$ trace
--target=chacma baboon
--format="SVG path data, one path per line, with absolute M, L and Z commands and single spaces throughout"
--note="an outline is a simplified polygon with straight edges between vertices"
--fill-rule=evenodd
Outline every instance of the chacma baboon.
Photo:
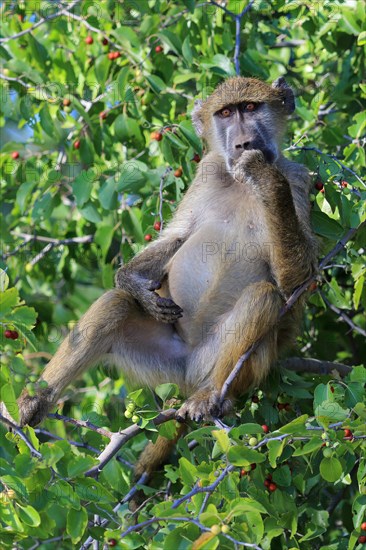
M 280 319 L 279 313 L 285 301 L 296 287 L 309 278 L 315 267 L 316 250 L 309 220 L 309 178 L 306 168 L 284 158 L 280 151 L 280 143 L 284 132 L 286 116 L 295 109 L 293 92 L 282 77 L 270 85 L 256 79 L 237 77 L 224 82 L 203 102 L 196 102 L 192 115 L 196 130 L 209 149 L 199 165 L 196 176 L 175 214 L 158 239 L 117 271 L 116 288 L 105 293 L 88 310 L 48 364 L 40 378 L 49 384 L 34 396 L 23 393 L 19 401 L 22 424 L 37 425 L 54 404 L 62 391 L 72 380 L 94 364 L 106 361 L 120 367 L 127 379 L 153 388 L 160 383 L 175 382 L 187 398 L 178 415 L 198 421 L 223 414 L 229 409 L 231 399 L 262 380 L 276 359 L 279 350 L 293 338 L 298 322 L 298 307 Z M 240 356 L 259 338 L 261 342 L 233 383 L 227 400 L 220 406 L 220 389 Z

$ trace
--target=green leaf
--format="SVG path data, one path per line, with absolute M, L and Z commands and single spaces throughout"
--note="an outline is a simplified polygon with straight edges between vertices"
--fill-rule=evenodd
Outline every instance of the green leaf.
M 117 207 L 117 184 L 113 176 L 102 183 L 102 184 L 98 193 L 98 197 L 100 202 L 102 206 L 105 210 L 109 211 Z
M 300 456 L 306 454 L 312 453 L 312 452 L 321 448 L 323 444 L 323 440 L 319 437 L 313 437 L 311 440 L 306 443 L 303 447 L 299 446 L 294 452 L 292 456 Z
M 1 384 L 0 391 L 0 402 L 4 403 L 9 413 L 13 416 L 15 420 L 19 420 L 19 414 L 16 405 L 16 397 L 14 391 L 13 385 L 11 383 Z
M 193 59 L 193 55 L 191 46 L 190 42 L 190 38 L 188 35 L 183 42 L 182 50 L 183 56 L 187 62 L 187 63 L 189 67 L 192 63 Z
M 81 456 L 77 457 L 75 455 L 68 464 L 68 476 L 72 478 L 76 477 L 84 473 L 97 463 L 95 459 L 89 456 Z
M 41 519 L 39 514 L 31 505 L 22 506 L 17 502 L 16 507 L 19 517 L 22 522 L 32 527 L 36 527 L 40 525 Z
M 265 455 L 255 450 L 242 446 L 235 446 L 230 448 L 227 454 L 228 459 L 230 463 L 236 466 L 247 466 L 253 463 L 260 463 L 266 461 Z
M 281 441 L 277 440 L 273 440 L 268 442 L 267 445 L 269 451 L 268 456 L 269 461 L 272 468 L 276 468 L 277 466 L 277 460 L 281 455 L 283 451 L 284 447 L 286 443 L 285 439 Z
M 89 200 L 83 208 L 79 208 L 79 211 L 82 216 L 87 220 L 93 223 L 97 223 L 101 221 L 101 217 L 98 210 L 95 205 L 91 202 Z
M 70 535 L 72 540 L 73 544 L 76 544 L 82 537 L 86 528 L 88 520 L 87 510 L 82 506 L 79 511 L 72 508 L 70 508 L 67 514 L 66 532 Z
M 283 426 L 278 430 L 281 433 L 287 433 L 291 434 L 298 433 L 300 428 L 304 428 L 306 420 L 308 419 L 308 415 L 304 414 L 290 422 L 290 423 Z
M 95 243 L 99 245 L 101 248 L 103 259 L 104 261 L 106 256 L 112 242 L 113 237 L 115 228 L 110 225 L 106 224 L 104 225 L 100 225 L 97 230 L 94 237 Z
M 213 430 L 212 433 L 213 437 L 216 439 L 221 451 L 222 452 L 226 453 L 230 447 L 231 443 L 230 444 L 230 439 L 226 431 L 224 430 Z
M 0 269 L 0 293 L 1 293 L 5 292 L 7 290 L 9 283 L 9 278 L 5 271 L 2 269 Z M 1 294 L 0 294 L 0 298 L 1 298 Z
M 201 141 L 196 134 L 191 121 L 187 120 L 183 121 L 179 124 L 179 128 L 182 133 L 189 143 L 198 154 L 202 154 L 202 145 Z
M 161 78 L 155 75 L 149 75 L 148 77 L 147 75 L 147 80 L 150 86 L 155 93 L 160 94 L 161 90 L 165 90 L 166 86 L 164 82 L 163 82 Z
M 155 392 L 164 402 L 174 397 L 177 397 L 179 393 L 179 389 L 177 385 L 172 383 L 163 383 L 165 384 L 161 384 L 155 388 Z
M 340 224 L 333 219 L 329 218 L 327 215 L 322 212 L 316 211 L 312 211 L 311 216 L 312 224 L 316 233 L 319 235 L 326 237 L 334 241 L 339 240 L 343 236 L 344 230 Z
M 76 201 L 78 208 L 82 208 L 85 203 L 89 200 L 93 186 L 95 175 L 93 171 L 87 171 L 83 170 L 75 179 L 72 184 L 73 193 L 74 193 Z
M 186 458 L 183 457 L 179 459 L 179 465 L 180 475 L 182 480 L 184 484 L 189 485 L 193 485 L 196 481 L 198 477 L 198 475 L 197 468 L 186 459 Z
M 324 479 L 329 482 L 334 482 L 338 480 L 341 476 L 343 471 L 342 466 L 340 462 L 337 458 L 333 457 L 334 458 L 323 458 L 320 464 L 320 473 L 323 478 Z
M 9 316 L 9 320 L 13 321 L 13 323 L 19 325 L 20 330 L 24 327 L 32 328 L 35 325 L 37 317 L 37 313 L 35 309 L 27 306 L 21 306 L 15 308 Z
M 337 403 L 330 401 L 325 401 L 315 409 L 315 414 L 317 421 L 324 425 L 331 423 L 345 420 L 349 415 L 349 409 L 344 409 Z
M 18 302 L 18 292 L 16 288 L 10 288 L 5 291 L 0 293 L 0 315 L 2 316 L 6 316 L 13 307 L 15 307 Z

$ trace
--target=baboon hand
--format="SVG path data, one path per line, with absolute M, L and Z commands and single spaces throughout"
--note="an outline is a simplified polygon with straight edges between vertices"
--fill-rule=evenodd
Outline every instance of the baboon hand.
M 243 151 L 243 152 L 237 161 L 234 166 L 234 179 L 242 182 L 255 175 L 258 171 L 263 170 L 263 166 L 266 162 L 264 153 L 258 149 L 251 149 Z
M 229 399 L 225 399 L 221 405 L 220 392 L 216 391 L 208 391 L 203 390 L 195 393 L 192 397 L 188 399 L 178 411 L 176 417 L 178 421 L 183 421 L 189 418 L 190 419 L 197 422 L 213 420 L 211 418 L 219 418 L 229 414 L 233 407 L 232 403 Z
M 152 316 L 155 320 L 165 323 L 173 323 L 182 317 L 183 310 L 171 299 L 159 296 L 155 291 L 161 287 L 161 282 L 149 281 L 146 292 L 142 292 L 140 298 L 140 302 L 144 310 Z
M 38 392 L 35 396 L 30 396 L 25 389 L 18 400 L 18 404 L 20 415 L 20 426 L 28 425 L 34 427 L 42 421 L 52 407 L 54 403 L 50 398 L 50 393 L 49 388 Z

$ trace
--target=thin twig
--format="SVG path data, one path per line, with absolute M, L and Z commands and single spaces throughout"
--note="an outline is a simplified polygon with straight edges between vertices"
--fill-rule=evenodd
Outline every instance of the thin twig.
M 360 334 L 366 338 L 366 331 L 354 323 L 350 317 L 343 311 L 339 308 L 330 302 L 326 297 L 323 292 L 319 291 L 322 298 L 327 306 L 340 317 L 341 321 L 342 320 L 349 325 L 351 329 Z
M 73 9 L 81 0 L 76 0 L 66 7 L 47 17 L 41 19 L 30 27 L 13 35 L 6 37 L 0 39 L 0 44 L 2 44 L 20 37 L 30 33 L 42 25 L 46 23 L 63 15 L 70 14 L 69 10 Z
M 99 427 L 95 425 L 88 421 L 81 420 L 77 420 L 57 413 L 51 413 L 46 416 L 49 418 L 57 420 L 61 420 L 64 422 L 69 423 L 76 426 L 80 428 L 86 428 L 90 430 L 94 431 L 105 437 L 111 439 L 115 434 L 107 429 Z
M 347 166 L 334 155 L 329 153 L 325 153 L 319 149 L 315 147 L 311 147 L 305 146 L 298 147 L 294 145 L 293 145 L 284 150 L 288 151 L 292 150 L 307 151 L 313 151 L 323 156 L 326 156 L 330 158 L 340 165 L 342 169 L 346 170 L 352 174 L 364 187 L 366 187 L 366 183 L 360 178 L 356 172 Z
M 13 432 L 17 434 L 24 442 L 30 450 L 31 454 L 40 459 L 42 459 L 42 454 L 34 448 L 34 447 L 31 442 L 21 429 L 13 422 L 12 421 L 1 414 L 0 415 L 0 421 L 2 422 L 11 428 Z

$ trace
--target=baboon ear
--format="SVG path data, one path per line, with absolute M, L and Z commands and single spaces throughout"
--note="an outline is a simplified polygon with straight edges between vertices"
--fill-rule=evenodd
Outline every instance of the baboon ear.
M 272 87 L 276 89 L 280 89 L 283 93 L 284 97 L 283 102 L 284 107 L 287 114 L 291 114 L 295 109 L 295 101 L 294 94 L 291 88 L 287 83 L 284 77 L 280 77 L 273 82 Z
M 203 100 L 196 100 L 192 111 L 191 114 L 191 118 L 196 132 L 199 137 L 202 137 L 203 133 L 203 123 L 201 117 L 201 109 L 203 104 Z

